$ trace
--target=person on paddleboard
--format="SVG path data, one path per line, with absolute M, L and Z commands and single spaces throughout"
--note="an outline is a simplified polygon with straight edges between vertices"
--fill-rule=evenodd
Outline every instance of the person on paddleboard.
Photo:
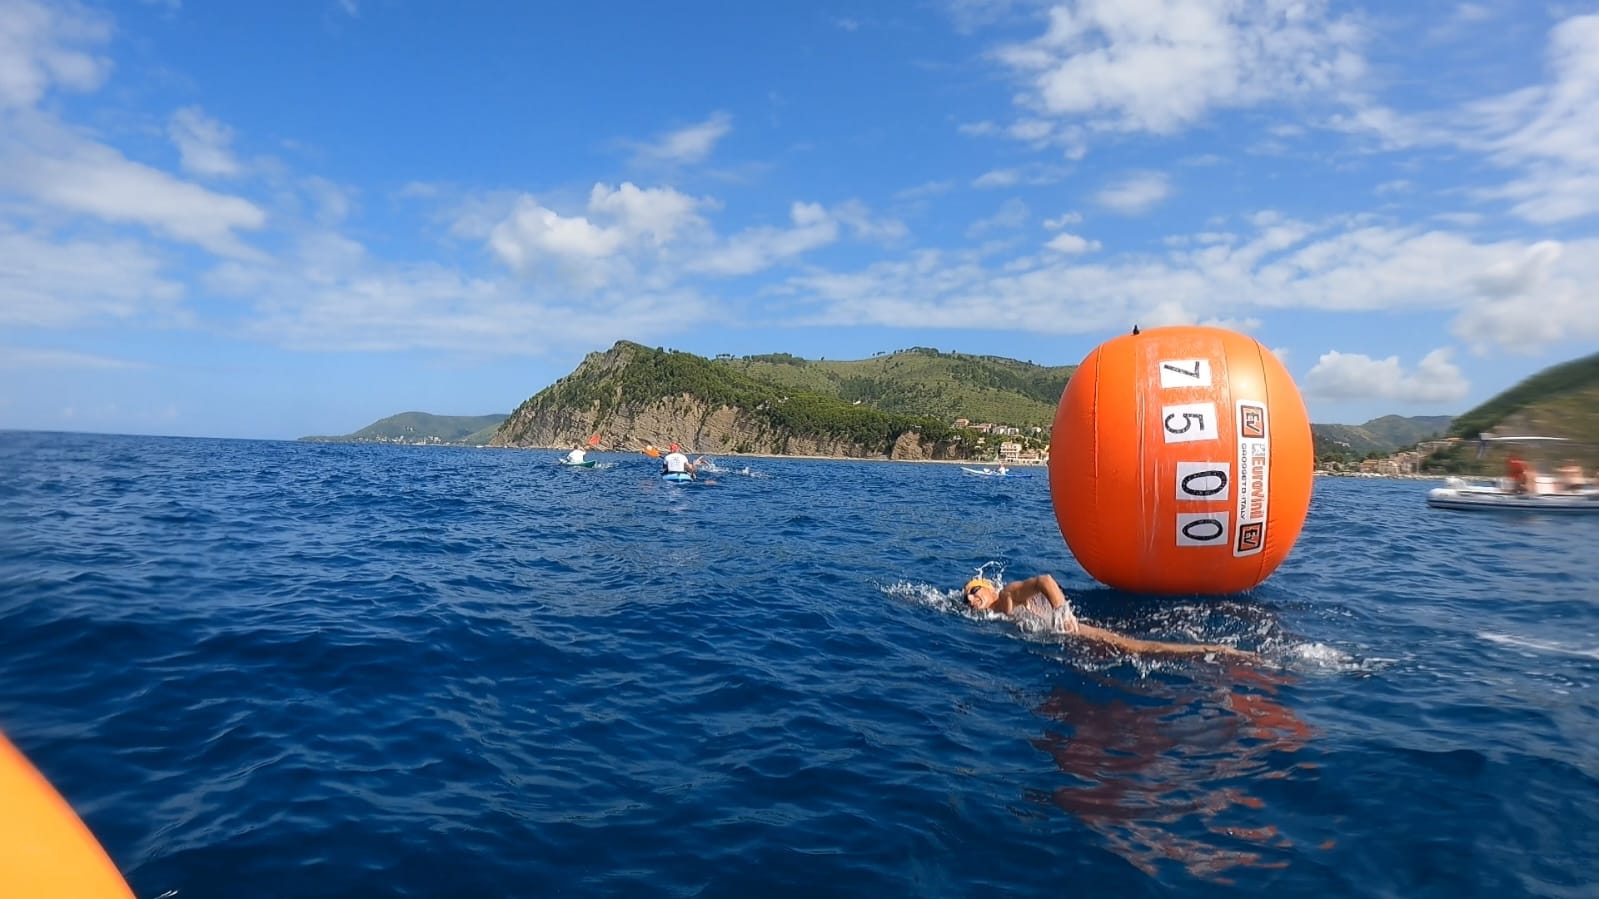
M 1080 639 L 1102 644 L 1131 653 L 1178 655 L 1216 655 L 1250 659 L 1256 658 L 1255 654 L 1220 644 L 1184 644 L 1138 639 L 1081 622 L 1072 611 L 1063 592 L 1051 575 L 1044 574 L 1000 586 L 981 576 L 968 581 L 962 592 L 968 607 L 975 611 L 992 611 L 1020 620 L 1029 615 L 1055 624 L 1061 633 Z
M 688 457 L 682 453 L 678 444 L 674 443 L 669 446 L 669 452 L 662 458 L 663 465 L 662 470 L 663 474 L 687 474 L 692 477 L 695 473 L 695 467 Z

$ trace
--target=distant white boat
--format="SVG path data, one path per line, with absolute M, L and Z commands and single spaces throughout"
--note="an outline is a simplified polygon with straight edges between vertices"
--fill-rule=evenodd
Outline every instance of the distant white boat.
M 1504 486 L 1475 484 L 1453 477 L 1446 480 L 1445 486 L 1431 489 L 1427 497 L 1427 505 L 1436 508 L 1463 510 L 1499 510 L 1553 512 L 1580 512 L 1599 513 L 1599 488 L 1586 486 L 1574 491 L 1516 492 Z
M 1444 486 L 1429 490 L 1427 504 L 1435 508 L 1462 510 L 1505 510 L 1527 512 L 1599 512 L 1599 485 L 1582 480 L 1578 471 L 1575 482 L 1540 474 L 1528 469 L 1525 474 L 1499 479 L 1492 484 L 1473 483 L 1458 477 L 1448 477 Z M 1484 434 L 1478 437 L 1482 447 L 1495 443 L 1521 444 L 1546 448 L 1571 444 L 1567 438 L 1532 435 L 1499 436 Z

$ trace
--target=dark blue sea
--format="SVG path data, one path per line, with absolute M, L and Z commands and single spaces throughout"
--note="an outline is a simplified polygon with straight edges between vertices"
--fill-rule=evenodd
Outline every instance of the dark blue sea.
M 1069 555 L 1052 515 L 1046 476 L 978 479 L 947 465 L 727 458 L 715 485 L 663 485 L 644 456 L 595 454 L 612 468 L 562 470 L 551 452 L 0 432 L 0 725 L 74 804 L 142 899 L 283 897 L 790 896 L 1165 896 L 1596 897 L 1599 883 L 1599 519 L 1428 510 L 1425 481 L 1319 479 L 1304 535 L 1278 573 L 1250 594 L 1225 598 L 1139 598 L 1096 586 Z M 1142 637 L 1229 642 L 1264 655 L 1258 664 L 1120 656 L 962 610 L 956 592 L 979 568 L 1011 578 L 1054 572 L 1084 619 Z

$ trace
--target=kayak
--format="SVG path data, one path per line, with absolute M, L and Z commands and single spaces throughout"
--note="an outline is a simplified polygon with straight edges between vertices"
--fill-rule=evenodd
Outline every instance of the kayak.
M 572 462 L 565 459 L 560 459 L 557 464 L 565 467 L 584 468 L 596 468 L 600 463 L 596 460 L 589 460 L 581 462 Z
M 695 479 L 693 475 L 685 472 L 669 472 L 661 474 L 661 479 L 668 482 L 678 483 L 691 482 Z
M 133 899 L 133 895 L 110 858 L 71 807 L 34 766 L 4 736 L 0 734 L 0 796 L 5 796 L 5 813 L 0 819 L 0 881 L 6 896 L 29 897 L 72 897 L 76 899 Z

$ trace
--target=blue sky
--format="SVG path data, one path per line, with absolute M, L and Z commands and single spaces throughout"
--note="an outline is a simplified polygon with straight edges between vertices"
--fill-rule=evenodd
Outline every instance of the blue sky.
M 0 428 L 273 438 L 346 433 L 397 412 L 504 413 L 619 338 L 707 355 L 777 352 L 845 360 L 917 345 L 1068 365 L 1134 324 L 1213 323 L 1249 333 L 1283 357 L 1317 423 L 1461 412 L 1543 368 L 1599 349 L 1599 6 L 1572 3 L 1442 2 L 1353 4 L 1295 0 L 796 2 L 423 3 L 394 0 L 294 0 L 278 3 L 0 1 Z

